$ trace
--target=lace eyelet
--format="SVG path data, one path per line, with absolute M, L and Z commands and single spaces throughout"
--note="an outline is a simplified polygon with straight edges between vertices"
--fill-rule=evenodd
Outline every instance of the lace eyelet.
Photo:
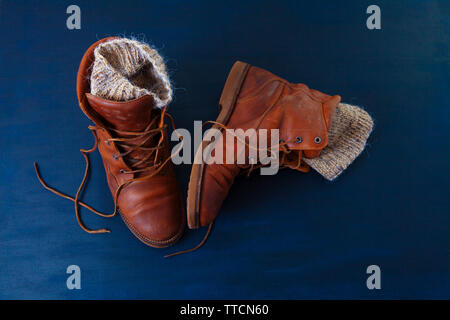
M 113 159 L 118 160 L 118 156 L 115 154 L 112 155 Z
M 297 136 L 295 140 L 295 143 L 300 144 L 303 140 L 301 136 Z
M 317 136 L 317 137 L 314 138 L 314 142 L 317 144 L 319 144 L 323 141 L 322 140 L 321 138 Z
M 105 141 L 106 145 L 110 146 L 109 145 L 111 144 L 110 141 L 106 140 Z
M 124 173 L 126 172 L 122 169 L 120 169 L 119 172 L 123 174 Z

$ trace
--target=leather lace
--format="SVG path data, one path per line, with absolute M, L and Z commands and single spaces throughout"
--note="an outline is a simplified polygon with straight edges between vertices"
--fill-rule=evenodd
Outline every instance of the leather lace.
M 142 132 L 128 132 L 106 127 L 88 126 L 94 137 L 94 145 L 90 150 L 80 149 L 85 161 L 85 170 L 84 175 L 76 193 L 75 197 L 70 196 L 57 190 L 49 186 L 41 177 L 37 163 L 34 161 L 34 166 L 38 179 L 44 188 L 59 196 L 74 202 L 75 213 L 78 223 L 83 230 L 89 233 L 110 233 L 109 229 L 102 228 L 93 230 L 86 227 L 81 218 L 79 205 L 98 215 L 104 217 L 113 217 L 117 214 L 118 208 L 117 202 L 120 192 L 124 187 L 132 182 L 149 179 L 159 173 L 172 158 L 174 156 L 180 152 L 184 144 L 183 137 L 176 131 L 173 119 L 166 111 L 166 106 L 161 111 L 161 116 L 153 119 Z M 96 131 L 100 129 L 105 129 L 116 133 L 117 137 L 109 139 L 122 147 L 124 151 L 113 156 L 116 158 L 122 157 L 132 170 L 127 171 L 123 170 L 122 173 L 134 174 L 154 170 L 151 174 L 135 177 L 119 185 L 114 196 L 114 209 L 112 213 L 103 213 L 95 209 L 89 205 L 79 200 L 80 196 L 86 181 L 90 166 L 88 154 L 96 150 L 98 146 L 98 139 Z M 162 162 L 159 161 L 159 153 L 163 146 L 164 138 L 163 133 L 167 126 L 164 122 L 164 117 L 168 117 L 175 132 L 177 132 L 181 142 L 179 148 Z M 157 134 L 161 134 L 156 147 L 145 147 L 148 141 Z M 131 155 L 132 151 L 145 151 L 143 156 Z M 131 142 L 138 139 L 144 139 L 137 144 L 132 144 Z
M 303 172 L 308 172 L 311 168 L 302 160 L 303 153 L 301 150 L 296 154 L 295 159 L 295 165 L 293 165 L 289 159 L 289 156 L 293 155 L 293 151 L 287 147 L 290 142 L 295 142 L 295 140 L 289 141 L 280 140 L 277 146 L 280 154 L 280 169 L 288 167 L 292 169 L 297 170 Z M 226 131 L 232 134 L 235 138 L 248 147 L 258 152 L 263 151 L 269 152 L 272 156 L 272 158 L 278 156 L 273 153 L 272 146 L 265 148 L 261 148 L 250 145 L 247 141 L 243 140 L 237 135 L 232 131 Z M 244 171 L 242 172 L 248 176 L 256 169 L 267 166 L 261 163 L 254 164 L 253 162 L 248 164 L 237 164 L 238 167 Z M 208 121 L 203 124 L 213 124 L 218 126 L 225 130 L 230 128 L 218 122 L 214 121 Z
M 295 165 L 291 164 L 288 158 L 292 153 L 293 150 L 290 150 L 287 146 L 289 141 L 280 140 L 278 145 L 279 151 L 281 155 L 280 160 L 280 169 L 288 167 L 292 169 L 297 170 L 303 172 L 308 172 L 310 168 L 302 159 L 303 152 L 300 150 L 295 158 Z M 166 258 L 191 252 L 196 250 L 203 246 L 206 242 L 208 238 L 211 233 L 214 222 L 209 224 L 207 231 L 205 235 L 199 244 L 192 248 L 180 251 L 166 255 L 164 258 Z M 267 166 L 261 163 L 256 164 L 250 163 L 252 164 L 237 164 L 237 165 L 247 177 L 256 169 Z M 272 146 L 267 148 L 260 148 L 252 146 L 244 140 L 243 140 L 233 132 L 227 131 L 235 136 L 235 138 L 248 147 L 252 148 L 258 152 L 262 150 L 263 151 L 269 152 L 274 155 L 272 148 Z M 216 121 L 208 121 L 203 123 L 203 126 L 207 124 L 213 124 L 225 130 L 230 128 Z

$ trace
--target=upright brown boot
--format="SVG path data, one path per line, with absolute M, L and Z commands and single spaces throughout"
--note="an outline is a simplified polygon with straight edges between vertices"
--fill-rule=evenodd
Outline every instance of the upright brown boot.
M 90 150 L 81 150 L 87 161 L 86 153 L 91 152 L 98 146 L 103 162 L 109 187 L 114 199 L 115 211 L 109 215 L 102 214 L 77 199 L 83 185 L 85 178 L 75 198 L 61 194 L 43 183 L 46 188 L 75 202 L 77 219 L 84 230 L 91 233 L 108 232 L 106 229 L 90 230 L 83 225 L 78 212 L 78 204 L 104 216 L 112 216 L 118 211 L 126 225 L 139 240 L 152 247 L 166 247 L 176 242 L 182 235 L 185 224 L 185 219 L 181 195 L 178 187 L 171 160 L 165 122 L 167 104 L 171 101 L 172 92 L 161 57 L 152 49 L 140 42 L 121 38 L 107 38 L 94 43 L 85 53 L 80 65 L 77 78 L 77 93 L 80 107 L 85 114 L 96 126 L 89 126 L 95 138 L 95 147 Z

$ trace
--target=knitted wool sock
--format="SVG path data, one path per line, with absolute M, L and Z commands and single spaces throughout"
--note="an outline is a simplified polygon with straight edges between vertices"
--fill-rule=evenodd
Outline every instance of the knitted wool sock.
M 373 128 L 373 121 L 369 114 L 361 108 L 340 102 L 333 116 L 329 132 L 328 145 L 324 148 L 319 157 L 311 159 L 304 159 L 304 161 L 328 180 L 333 180 L 338 176 L 355 160 L 365 147 L 368 138 Z
M 98 96 L 102 98 L 117 101 L 125 101 L 135 99 L 145 95 L 150 95 L 154 98 L 155 106 L 159 108 L 163 107 L 169 104 L 172 99 L 172 91 L 170 83 L 163 60 L 156 50 L 143 43 L 137 41 L 124 38 L 120 38 L 105 42 L 101 44 L 95 49 L 94 54 L 95 59 L 93 65 L 90 79 L 91 89 L 91 94 Z

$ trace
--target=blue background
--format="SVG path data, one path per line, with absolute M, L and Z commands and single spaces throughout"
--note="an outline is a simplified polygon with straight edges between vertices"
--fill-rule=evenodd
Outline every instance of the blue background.
M 0 298 L 60 298 L 64 299 L 95 298 L 183 299 L 280 298 L 450 298 L 449 243 L 449 49 L 450 7 L 448 1 L 376 1 L 382 12 L 382 30 L 369 31 L 366 27 L 366 9 L 373 1 L 179 1 L 1 1 L 0 99 Z M 193 253 L 164 260 L 162 255 L 193 246 L 199 242 L 205 231 L 187 231 L 182 241 L 169 249 L 156 249 L 145 246 L 132 236 L 119 217 L 104 219 L 83 210 L 85 223 L 92 228 L 109 227 L 113 233 L 104 235 L 89 235 L 79 228 L 74 217 L 73 204 L 44 190 L 36 178 L 32 163 L 37 160 L 47 183 L 74 195 L 84 170 L 84 161 L 78 149 L 90 147 L 93 142 L 88 119 L 80 112 L 75 92 L 77 69 L 83 53 L 95 41 L 109 35 L 134 36 L 155 46 L 167 60 L 177 96 L 169 108 L 179 127 L 193 130 L 193 120 L 214 120 L 218 112 L 217 103 L 229 69 L 237 59 L 265 68 L 293 82 L 301 82 L 329 94 L 340 94 L 345 102 L 363 106 L 374 117 L 376 124 L 367 149 L 337 181 L 330 183 L 317 174 L 283 170 L 276 176 L 253 176 L 236 180 L 206 245 Z M 93 169 L 84 197 L 84 201 L 109 212 L 114 207 L 97 151 L 91 156 Z M 366 286 L 366 267 L 372 264 L 380 265 L 382 273 L 382 289 L 369 291 Z M 66 268 L 74 263 L 82 269 L 82 290 L 66 289 Z M 73 2 L 82 8 L 82 30 L 68 30 L 66 8 Z M 186 194 L 190 165 L 176 166 L 182 192 Z

